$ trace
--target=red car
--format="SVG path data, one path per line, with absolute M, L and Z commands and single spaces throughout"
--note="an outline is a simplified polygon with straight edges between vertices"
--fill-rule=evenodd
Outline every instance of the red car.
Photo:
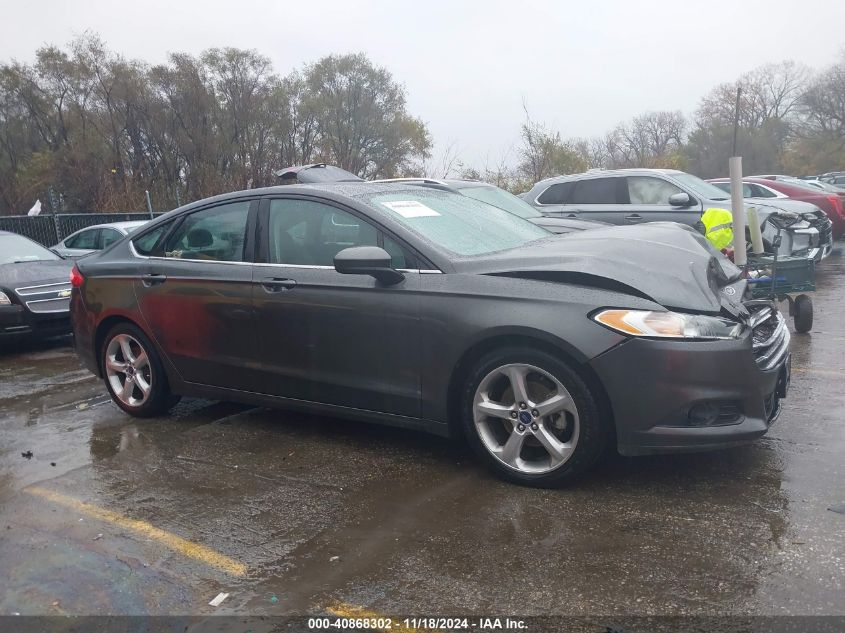
M 808 202 L 813 204 L 825 211 L 832 224 L 833 238 L 837 239 L 845 234 L 845 191 L 838 193 L 825 192 L 805 185 L 779 180 L 757 177 L 745 177 L 743 182 L 752 186 L 752 193 L 750 197 L 770 199 L 772 204 L 776 205 L 777 198 L 786 198 Z M 730 182 L 726 178 L 709 180 L 714 183 L 721 183 Z

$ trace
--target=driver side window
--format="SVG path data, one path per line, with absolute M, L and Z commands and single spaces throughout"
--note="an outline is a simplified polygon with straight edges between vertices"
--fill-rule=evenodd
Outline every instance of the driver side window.
M 378 231 L 371 224 L 341 209 L 314 201 L 297 199 L 274 199 L 270 201 L 269 216 L 269 263 L 334 267 L 334 255 L 343 249 L 355 246 L 378 246 Z
M 334 267 L 334 256 L 343 249 L 359 246 L 381 246 L 391 255 L 392 267 L 397 269 L 414 268 L 418 265 L 417 260 L 407 249 L 391 238 L 382 234 L 374 225 L 348 212 L 332 206 L 309 200 L 293 199 L 272 199 L 269 206 L 268 255 L 269 263 L 295 265 Z
M 627 178 L 630 204 L 639 205 L 656 205 L 669 206 L 669 197 L 677 193 L 682 193 L 682 190 L 676 186 L 660 178 L 636 176 Z
M 105 249 L 113 243 L 119 240 L 123 235 L 118 231 L 114 229 L 107 229 L 102 229 L 102 248 Z

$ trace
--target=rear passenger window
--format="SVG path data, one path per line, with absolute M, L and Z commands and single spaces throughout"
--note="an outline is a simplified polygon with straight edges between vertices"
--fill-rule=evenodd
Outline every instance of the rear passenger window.
M 595 178 L 579 181 L 577 182 L 568 204 L 617 204 L 616 187 L 617 178 Z
M 164 251 L 165 258 L 236 262 L 243 261 L 246 232 L 250 201 L 241 201 L 213 207 L 189 214 L 168 239 Z
M 570 194 L 575 183 L 573 182 L 566 182 L 554 184 L 549 187 L 538 197 L 537 202 L 541 204 L 567 204 Z
M 743 188 L 745 197 L 772 198 L 777 196 L 770 190 L 764 187 L 754 184 L 750 185 L 744 185 Z M 745 188 L 748 187 L 748 194 L 745 193 Z
M 68 248 L 77 249 L 87 249 L 92 250 L 97 249 L 97 243 L 100 232 L 100 229 L 89 229 L 81 232 L 67 240 L 64 245 Z

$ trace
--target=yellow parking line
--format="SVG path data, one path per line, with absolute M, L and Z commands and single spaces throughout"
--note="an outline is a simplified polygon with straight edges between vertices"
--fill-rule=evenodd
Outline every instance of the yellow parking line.
M 389 628 L 376 629 L 378 630 L 405 633 L 424 633 L 424 629 L 418 629 L 404 626 L 401 621 L 371 610 L 355 605 L 344 603 L 335 603 L 326 607 L 326 611 L 338 617 L 347 618 L 353 618 L 375 620 L 390 620 L 393 625 Z
M 192 542 L 164 530 L 160 529 L 145 521 L 127 517 L 120 514 L 41 487 L 31 486 L 24 490 L 28 493 L 92 517 L 138 533 L 146 537 L 157 541 L 183 556 L 197 560 L 233 576 L 242 577 L 246 575 L 247 569 L 246 565 L 200 544 Z
M 828 375 L 838 377 L 845 377 L 845 370 L 830 370 L 807 368 L 792 368 L 792 373 L 810 373 L 824 375 Z

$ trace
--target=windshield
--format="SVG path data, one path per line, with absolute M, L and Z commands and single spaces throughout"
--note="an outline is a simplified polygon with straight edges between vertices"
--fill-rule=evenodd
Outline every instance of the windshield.
M 815 193 L 819 193 L 821 191 L 836 191 L 836 188 L 829 189 L 825 187 L 818 187 L 800 180 L 796 179 L 784 180 L 786 179 L 780 181 L 784 182 L 790 186 L 798 187 L 798 188 Z
M 502 209 L 523 218 L 532 218 L 541 217 L 542 214 L 526 202 L 514 195 L 504 190 L 494 186 L 476 186 L 460 188 L 459 192 L 464 195 Z
M 842 189 L 827 183 L 819 181 L 800 181 L 796 181 L 803 186 L 819 190 L 837 193 L 842 191 Z
M 400 222 L 425 239 L 459 256 L 474 256 L 518 247 L 530 242 L 549 236 L 549 232 L 513 214 L 471 198 L 451 192 L 429 189 L 421 189 L 417 191 L 401 191 L 393 193 L 364 194 L 360 197 L 377 210 Z
M 685 186 L 694 193 L 701 197 L 712 200 L 729 200 L 728 196 L 725 196 L 726 192 L 715 186 L 693 175 L 686 173 L 672 173 L 671 177 Z
M 13 234 L 0 235 L 0 264 L 5 264 L 38 261 L 55 261 L 61 258 L 48 249 L 25 237 Z

